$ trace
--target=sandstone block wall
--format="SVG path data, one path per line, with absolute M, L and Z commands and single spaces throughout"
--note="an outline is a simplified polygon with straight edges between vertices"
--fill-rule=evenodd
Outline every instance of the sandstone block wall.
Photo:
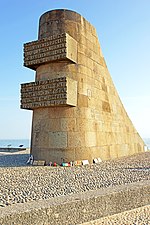
M 108 70 L 98 39 L 95 28 L 79 14 L 75 12 L 67 10 L 53 10 L 42 15 L 40 19 L 38 40 L 25 44 L 24 49 L 24 65 L 36 71 L 35 82 L 22 85 L 22 98 L 21 107 L 25 109 L 33 109 L 33 116 L 31 142 L 31 152 L 36 160 L 46 160 L 47 164 L 50 161 L 60 163 L 63 161 L 71 161 L 88 159 L 91 164 L 93 159 L 99 157 L 104 160 L 130 155 L 144 151 L 144 143 L 129 118 L 118 95 Z M 67 84 L 62 81 L 64 79 L 68 80 Z

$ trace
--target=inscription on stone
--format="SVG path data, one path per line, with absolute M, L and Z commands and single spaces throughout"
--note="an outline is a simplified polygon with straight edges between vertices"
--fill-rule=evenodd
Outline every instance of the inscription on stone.
M 77 91 L 76 93 L 77 87 L 77 82 L 69 78 L 65 77 L 60 77 L 62 78 L 58 78 L 49 80 L 42 81 L 42 80 L 34 82 L 29 83 L 21 84 L 21 108 L 28 109 L 32 109 L 41 107 L 60 106 L 64 106 L 69 105 L 76 106 L 76 100 L 73 100 L 77 98 Z M 72 83 L 71 90 L 69 87 L 70 81 Z M 72 94 L 72 90 L 74 94 L 69 95 L 70 91 Z M 70 102 L 70 98 L 72 99 Z
M 77 43 L 71 36 L 66 33 L 62 33 L 62 34 L 50 36 L 50 37 L 35 41 L 24 44 L 24 66 L 28 67 L 32 69 L 36 69 L 40 64 L 49 63 L 55 61 L 66 60 L 70 60 L 75 63 L 76 63 L 77 57 Z

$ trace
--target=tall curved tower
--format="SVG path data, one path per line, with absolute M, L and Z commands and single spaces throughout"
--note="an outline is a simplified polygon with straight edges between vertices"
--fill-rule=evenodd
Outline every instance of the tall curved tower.
M 59 163 L 63 161 L 71 161 L 87 159 L 91 162 L 95 158 L 99 157 L 104 160 L 125 156 L 144 151 L 144 143 L 131 122 L 123 106 L 113 83 L 103 56 L 96 32 L 95 28 L 79 14 L 69 10 L 62 9 L 60 10 L 53 10 L 45 13 L 40 17 L 38 40 L 28 43 L 24 45 L 24 66 L 36 71 L 35 82 L 27 83 L 21 85 L 21 108 L 33 110 L 32 130 L 31 139 L 31 152 L 36 160 L 46 160 L 47 164 L 50 161 Z

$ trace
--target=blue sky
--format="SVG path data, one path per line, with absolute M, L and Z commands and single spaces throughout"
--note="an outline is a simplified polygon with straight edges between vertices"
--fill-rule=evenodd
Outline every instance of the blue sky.
M 99 0 L 38 0 L 34 1 L 30 0 L 1 0 L 0 5 L 1 12 L 0 15 L 0 76 L 1 80 L 0 85 L 0 139 L 7 139 L 30 138 L 32 111 L 24 110 L 20 110 L 20 84 L 34 81 L 35 72 L 31 70 L 23 67 L 23 44 L 33 40 L 37 40 L 38 28 L 38 21 L 40 16 L 45 12 L 53 9 L 62 8 L 70 9 L 76 11 L 86 18 L 92 24 L 96 27 L 97 32 L 103 53 L 109 70 L 124 106 L 134 125 L 142 137 L 150 137 L 150 55 L 150 0 L 107 0 L 103 1 Z

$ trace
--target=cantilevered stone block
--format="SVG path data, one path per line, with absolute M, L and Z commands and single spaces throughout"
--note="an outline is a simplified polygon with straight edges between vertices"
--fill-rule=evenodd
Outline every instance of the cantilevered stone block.
M 21 108 L 28 109 L 32 109 L 48 107 L 65 106 L 69 105 L 70 106 L 76 106 L 77 102 L 77 81 L 67 77 L 59 77 L 61 78 L 57 78 L 49 80 L 39 81 L 28 83 L 22 84 L 21 87 Z
M 53 62 L 58 62 L 63 60 L 66 61 L 71 61 L 75 63 L 77 62 L 77 44 L 76 40 L 72 38 L 69 34 L 65 33 L 61 33 L 63 34 L 54 35 L 50 36 L 50 37 L 31 42 L 24 44 L 24 66 L 28 67 L 32 69 L 36 69 L 39 65 L 48 63 Z

